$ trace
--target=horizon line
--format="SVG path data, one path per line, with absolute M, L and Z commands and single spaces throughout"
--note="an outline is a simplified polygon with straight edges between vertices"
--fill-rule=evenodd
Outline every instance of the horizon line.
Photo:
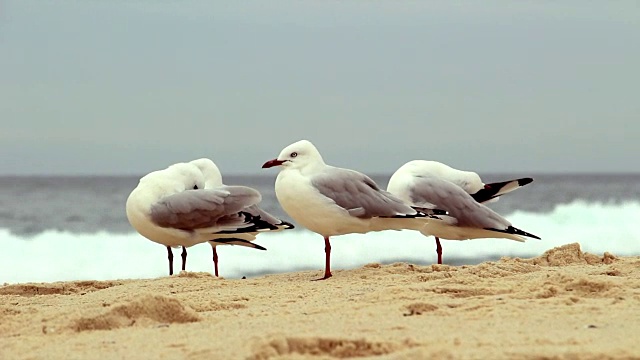
M 592 170 L 584 171 L 550 171 L 530 171 L 526 172 L 522 171 L 493 171 L 477 172 L 482 175 L 524 175 L 528 174 L 533 175 L 640 175 L 640 171 L 596 171 Z M 57 173 L 10 173 L 4 174 L 0 173 L 0 177 L 4 178 L 13 177 L 138 177 L 146 175 L 146 173 Z M 279 173 L 253 173 L 231 172 L 223 175 L 224 177 L 233 176 L 243 176 L 264 177 L 277 175 Z M 369 172 L 365 175 L 372 176 L 389 176 L 394 172 Z

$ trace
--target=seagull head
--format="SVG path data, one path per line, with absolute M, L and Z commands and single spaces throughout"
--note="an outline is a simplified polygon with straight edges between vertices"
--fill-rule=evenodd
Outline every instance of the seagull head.
M 270 168 L 276 166 L 281 166 L 284 168 L 297 168 L 297 169 L 320 164 L 325 164 L 319 152 L 311 142 L 307 140 L 301 140 L 284 148 L 276 159 L 270 160 L 263 164 L 261 168 Z
M 189 162 L 199 168 L 202 173 L 204 177 L 205 183 L 205 188 L 211 188 L 223 185 L 221 173 L 219 169 L 213 161 L 207 158 L 202 158 Z
M 202 173 L 195 165 L 187 163 L 179 163 L 170 166 L 166 169 L 155 171 L 146 175 L 140 179 L 140 186 L 157 198 L 189 190 L 204 189 L 205 185 L 204 177 Z

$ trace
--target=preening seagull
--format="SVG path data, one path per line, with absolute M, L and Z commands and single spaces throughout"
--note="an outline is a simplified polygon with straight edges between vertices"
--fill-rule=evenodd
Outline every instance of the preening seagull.
M 154 171 L 141 178 L 138 185 L 130 194 L 126 203 L 127 218 L 133 227 L 142 235 L 148 239 L 166 246 L 169 260 L 169 274 L 173 275 L 173 258 L 172 247 L 182 247 L 182 269 L 185 270 L 187 253 L 185 248 L 213 239 L 216 234 L 223 232 L 256 231 L 254 218 L 249 210 L 261 201 L 261 194 L 253 189 L 241 186 L 221 186 L 211 189 L 205 189 L 205 178 L 202 172 L 196 165 L 188 163 L 177 163 L 163 170 Z
M 439 216 L 443 221 L 434 221 L 425 226 L 421 231 L 426 236 L 435 235 L 438 263 L 442 264 L 442 249 L 439 238 L 454 240 L 464 240 L 478 238 L 505 238 L 524 242 L 525 237 L 540 238 L 512 226 L 507 220 L 482 204 L 496 200 L 502 195 L 517 189 L 532 182 L 533 178 L 524 178 L 488 184 L 484 184 L 477 173 L 458 170 L 436 161 L 414 160 L 405 164 L 396 171 L 390 179 L 387 190 L 414 207 L 428 209 L 440 209 L 448 212 L 448 216 Z

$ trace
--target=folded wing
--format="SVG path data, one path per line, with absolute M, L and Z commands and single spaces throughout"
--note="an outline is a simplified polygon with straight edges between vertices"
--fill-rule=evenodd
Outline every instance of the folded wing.
M 316 176 L 312 179 L 312 183 L 322 195 L 330 199 L 342 208 L 349 212 L 351 216 L 365 219 L 375 217 L 399 217 L 424 216 L 391 194 L 379 188 L 372 179 L 361 173 L 347 169 L 335 168 L 330 168 L 321 174 Z
M 179 229 L 189 231 L 195 231 L 220 229 L 219 231 L 236 228 L 240 226 L 251 226 L 246 220 L 247 216 L 243 215 L 241 211 L 257 203 L 262 199 L 258 191 L 244 186 L 222 186 L 215 189 L 205 189 L 189 190 L 164 197 L 152 206 L 150 214 L 151 220 L 159 226 Z

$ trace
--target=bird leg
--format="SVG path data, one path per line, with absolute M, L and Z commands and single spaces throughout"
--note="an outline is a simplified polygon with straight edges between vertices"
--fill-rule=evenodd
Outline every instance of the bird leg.
M 437 237 L 435 237 L 436 243 L 436 250 L 438 257 L 438 264 L 442 264 L 442 249 L 440 241 L 441 240 Z
M 172 275 L 173 273 L 173 254 L 170 246 L 165 247 L 167 248 L 169 264 L 169 275 Z
M 325 256 L 326 254 L 325 261 L 325 270 L 324 277 L 317 279 L 318 280 L 325 280 L 331 277 L 332 275 L 330 269 L 330 261 L 331 247 L 329 239 L 329 237 L 324 237 L 325 245 Z
M 212 247 L 213 251 L 213 255 L 214 267 L 215 276 L 217 277 L 219 276 L 218 271 L 218 257 L 216 249 L 216 247 Z
M 185 247 L 183 245 L 182 250 L 183 250 L 181 254 L 182 260 L 182 270 L 185 271 L 186 269 L 186 264 L 187 252 Z

